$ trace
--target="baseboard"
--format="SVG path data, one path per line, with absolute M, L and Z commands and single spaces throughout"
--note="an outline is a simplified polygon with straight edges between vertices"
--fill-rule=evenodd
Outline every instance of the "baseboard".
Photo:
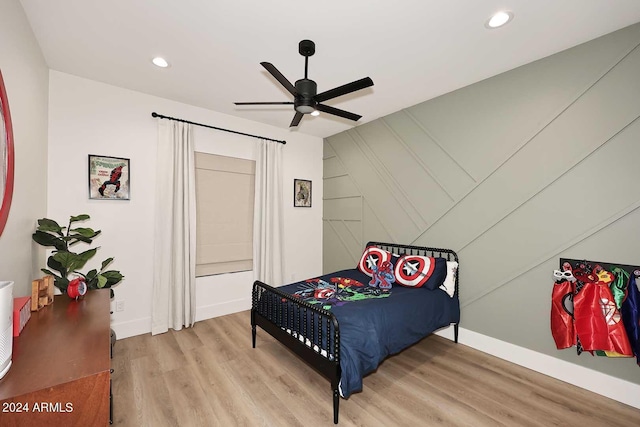
M 251 307 L 251 298 L 243 298 L 240 299 L 229 301 L 222 303 L 205 306 L 196 307 L 196 321 L 199 321 L 221 316 L 236 313 L 242 311 L 249 310 Z
M 633 407 L 640 409 L 640 385 L 633 383 L 540 353 L 465 329 L 459 327 L 459 342 L 463 344 L 486 353 L 546 375 L 615 400 Z M 436 331 L 436 334 L 444 337 L 453 340 L 453 326 Z
M 111 328 L 115 331 L 117 340 L 122 339 L 144 334 L 151 332 L 151 318 L 144 318 L 140 319 L 136 319 L 131 321 L 115 323 L 111 323 Z
M 218 304 L 196 307 L 196 321 L 200 321 L 229 314 L 247 310 L 251 308 L 251 301 L 248 297 Z M 143 318 L 126 322 L 112 323 L 111 328 L 115 331 L 117 339 L 122 339 L 144 334 L 151 333 L 151 318 Z

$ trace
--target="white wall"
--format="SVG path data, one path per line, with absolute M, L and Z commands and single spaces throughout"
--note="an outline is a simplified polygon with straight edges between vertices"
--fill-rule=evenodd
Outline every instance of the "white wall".
M 310 277 L 321 273 L 322 223 L 322 139 L 277 128 L 77 77 L 55 71 L 50 71 L 48 207 L 48 217 L 65 222 L 70 215 L 86 213 L 92 217 L 85 225 L 102 231 L 102 235 L 93 242 L 101 247 L 93 261 L 94 266 L 111 255 L 116 258 L 112 267 L 121 271 L 126 277 L 115 289 L 115 301 L 124 301 L 125 311 L 114 313 L 112 326 L 120 338 L 150 332 L 153 249 L 154 206 L 155 194 L 157 123 L 151 116 L 152 111 L 197 122 L 287 141 L 284 151 L 283 189 L 284 193 L 285 255 L 284 275 L 286 279 Z M 196 316 L 199 320 L 250 308 L 251 272 L 206 277 L 197 279 L 197 307 Z M 88 200 L 87 158 L 89 154 L 131 158 L 131 201 Z M 255 159 L 255 139 L 203 128 L 195 128 L 196 149 L 217 154 Z M 314 206 L 310 209 L 292 208 L 293 178 L 312 179 L 314 187 Z
M 0 66 L 5 84 L 12 121 L 15 147 L 15 167 L 13 200 L 7 223 L 0 239 L 0 280 L 11 280 L 15 282 L 14 296 L 30 295 L 31 279 L 43 274 L 38 271 L 44 260 L 44 251 L 30 240 L 36 220 L 46 214 L 47 125 L 48 68 L 18 0 L 3 0 L 0 4 Z

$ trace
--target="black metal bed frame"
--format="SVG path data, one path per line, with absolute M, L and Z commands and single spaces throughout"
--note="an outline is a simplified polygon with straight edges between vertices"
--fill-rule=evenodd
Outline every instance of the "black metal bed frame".
M 260 327 L 299 356 L 330 381 L 333 394 L 333 406 L 334 424 L 338 424 L 339 404 L 339 382 L 341 377 L 340 356 L 340 334 L 338 321 L 331 312 L 305 302 L 260 281 L 254 281 L 252 292 L 251 324 L 252 330 L 252 347 L 256 347 L 256 325 Z M 369 242 L 367 246 L 375 246 L 398 255 L 417 255 L 439 257 L 458 262 L 458 257 L 454 250 L 377 242 Z M 459 268 L 455 280 L 455 295 L 458 296 Z M 458 322 L 454 326 L 454 341 L 458 343 Z

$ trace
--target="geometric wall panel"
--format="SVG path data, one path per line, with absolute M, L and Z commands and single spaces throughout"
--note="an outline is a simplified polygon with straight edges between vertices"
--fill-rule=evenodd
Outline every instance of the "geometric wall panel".
M 488 336 L 585 366 L 640 384 L 640 371 L 632 360 L 608 360 L 557 352 L 549 331 L 551 272 L 560 257 L 593 259 L 628 264 L 640 263 L 640 23 L 611 34 L 362 125 L 325 139 L 324 272 L 350 267 L 368 240 L 389 241 L 455 249 L 460 255 L 462 326 Z

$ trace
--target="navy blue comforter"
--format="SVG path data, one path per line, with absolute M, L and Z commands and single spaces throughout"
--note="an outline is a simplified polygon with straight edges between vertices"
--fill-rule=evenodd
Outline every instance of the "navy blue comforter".
M 362 377 L 375 370 L 382 361 L 389 355 L 397 353 L 438 329 L 459 321 L 460 314 L 458 297 L 450 298 L 448 294 L 440 289 L 432 290 L 421 288 L 407 288 L 395 285 L 387 292 L 369 285 L 370 278 L 356 269 L 340 271 L 305 281 L 283 286 L 280 290 L 294 295 L 307 302 L 318 305 L 333 312 L 338 321 L 340 330 L 340 363 L 342 372 L 340 391 L 343 397 L 348 397 L 351 393 L 362 390 Z

